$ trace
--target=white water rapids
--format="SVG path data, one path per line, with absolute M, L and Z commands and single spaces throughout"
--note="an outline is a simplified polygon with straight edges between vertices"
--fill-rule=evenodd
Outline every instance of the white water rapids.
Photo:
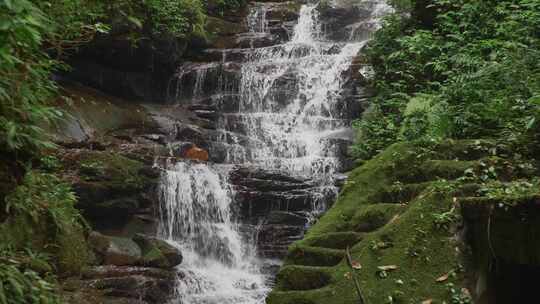
M 217 125 L 222 137 L 232 143 L 227 151 L 226 164 L 211 164 L 180 162 L 167 167 L 160 185 L 160 220 L 159 235 L 181 248 L 185 259 L 178 269 L 185 275 L 178 281 L 176 303 L 189 304 L 262 304 L 270 288 L 269 279 L 262 269 L 265 262 L 257 256 L 255 237 L 242 233 L 233 210 L 234 191 L 228 180 L 230 170 L 237 164 L 281 171 L 290 176 L 301 176 L 314 180 L 320 190 L 314 197 L 326 197 L 330 192 L 334 197 L 338 189 L 334 186 L 334 177 L 341 166 L 332 139 L 350 135 L 350 120 L 342 118 L 342 110 L 338 106 L 344 79 L 343 75 L 350 67 L 352 61 L 365 43 L 367 36 L 358 34 L 357 28 L 377 24 L 379 19 L 389 8 L 382 2 L 375 1 L 371 17 L 351 29 L 350 41 L 334 42 L 326 40 L 319 18 L 318 3 L 302 5 L 297 23 L 289 41 L 283 44 L 260 48 L 252 48 L 248 57 L 241 67 L 240 96 L 240 112 L 221 114 Z M 263 33 L 268 30 L 265 4 L 254 9 L 247 21 L 251 33 Z M 276 83 L 285 77 L 295 77 L 294 86 L 285 98 L 275 91 Z M 326 209 L 326 201 L 314 199 L 312 212 L 317 213 Z M 204 71 L 197 75 L 196 96 L 201 94 Z M 241 138 L 233 130 L 243 129 Z

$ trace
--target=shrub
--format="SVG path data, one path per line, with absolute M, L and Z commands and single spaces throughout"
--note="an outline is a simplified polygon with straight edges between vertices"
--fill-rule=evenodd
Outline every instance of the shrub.
M 368 158 L 396 140 L 403 140 L 455 138 L 459 139 L 488 137 L 503 138 L 522 138 L 532 130 L 537 130 L 538 102 L 540 95 L 540 3 L 532 0 L 507 1 L 467 1 L 433 0 L 431 6 L 422 8 L 436 12 L 432 24 L 420 19 L 421 11 L 410 14 L 397 13 L 386 18 L 383 28 L 376 33 L 367 50 L 367 55 L 375 72 L 373 83 L 378 95 L 371 101 L 379 110 L 377 121 L 356 122 L 360 136 L 355 149 L 365 151 L 360 156 Z M 390 120 L 394 125 L 390 130 L 380 130 Z M 411 107 L 419 103 L 423 106 L 412 111 Z M 416 9 L 422 6 L 412 5 Z

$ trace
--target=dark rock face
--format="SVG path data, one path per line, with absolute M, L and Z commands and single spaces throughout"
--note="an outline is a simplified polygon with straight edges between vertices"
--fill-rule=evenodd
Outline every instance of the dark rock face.
M 70 279 L 63 284 L 63 296 L 66 303 L 82 303 L 86 304 L 97 303 L 115 303 L 138 304 L 165 303 L 173 292 L 175 287 L 174 283 L 177 279 L 179 275 L 174 271 L 147 267 L 117 266 L 107 265 L 91 267 L 85 270 L 80 279 Z
M 82 283 L 90 289 L 95 289 L 105 297 L 111 297 L 119 301 L 123 299 L 134 299 L 143 300 L 147 303 L 162 303 L 168 300 L 173 291 L 178 274 L 172 269 L 183 261 L 181 251 L 162 240 L 141 234 L 137 234 L 132 238 L 106 236 L 97 232 L 91 232 L 88 241 L 102 266 L 92 267 L 84 271 Z
M 247 167 L 241 167 L 230 173 L 230 181 L 235 187 L 235 206 L 239 215 L 244 222 L 250 223 L 251 233 L 257 234 L 257 244 L 260 256 L 274 258 L 283 258 L 287 252 L 287 248 L 292 242 L 301 238 L 309 221 L 308 212 L 313 209 L 313 202 L 320 198 L 314 196 L 316 186 L 312 181 L 289 176 L 276 171 L 267 171 L 259 168 Z

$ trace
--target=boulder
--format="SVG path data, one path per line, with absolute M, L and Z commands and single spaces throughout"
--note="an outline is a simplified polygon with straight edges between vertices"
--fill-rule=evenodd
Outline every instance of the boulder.
M 141 248 L 132 239 L 126 238 L 106 236 L 94 231 L 89 236 L 88 240 L 91 247 L 104 264 L 121 266 L 126 265 L 136 265 L 141 261 L 142 255 Z
M 139 245 L 142 250 L 142 258 L 141 263 L 146 266 L 162 268 L 172 268 L 182 262 L 183 257 L 179 249 L 165 241 L 160 239 L 141 234 L 137 234 L 132 239 Z

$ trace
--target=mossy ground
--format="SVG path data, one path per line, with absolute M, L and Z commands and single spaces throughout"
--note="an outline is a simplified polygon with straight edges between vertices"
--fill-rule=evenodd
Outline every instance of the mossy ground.
M 293 304 L 301 303 L 324 304 L 359 303 L 354 284 L 353 275 L 357 278 L 366 303 L 419 303 L 431 299 L 433 303 L 452 303 L 452 295 L 448 283 L 463 287 L 462 256 L 452 227 L 437 224 L 437 216 L 449 211 L 455 206 L 454 192 L 443 187 L 450 183 L 445 180 L 462 176 L 467 169 L 478 167 L 477 157 L 485 157 L 481 152 L 474 157 L 460 158 L 464 149 L 469 149 L 473 142 L 457 142 L 463 147 L 451 155 L 445 144 L 433 149 L 427 149 L 412 143 L 395 144 L 376 157 L 350 173 L 349 179 L 335 204 L 308 232 L 305 239 L 292 245 L 284 266 L 279 274 L 276 287 L 267 300 L 268 304 Z M 361 265 L 361 269 L 352 269 L 345 260 L 343 248 L 350 246 L 352 259 Z M 292 281 L 314 277 L 314 268 L 320 276 L 312 279 L 318 284 L 306 291 L 308 284 Z M 378 267 L 390 265 L 397 269 L 383 271 Z M 310 275 L 299 275 L 307 270 L 301 265 L 309 265 Z M 331 276 L 322 281 L 323 274 Z

